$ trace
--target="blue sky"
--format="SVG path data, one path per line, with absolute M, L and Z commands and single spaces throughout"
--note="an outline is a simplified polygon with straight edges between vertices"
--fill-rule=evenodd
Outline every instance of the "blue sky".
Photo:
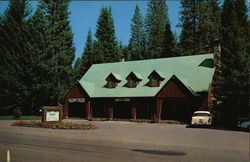
M 118 41 L 122 41 L 127 46 L 130 36 L 130 30 L 131 20 L 133 16 L 136 4 L 138 4 L 141 10 L 143 16 L 145 16 L 147 11 L 147 5 L 148 1 L 72 1 L 69 6 L 69 11 L 71 12 L 70 17 L 70 22 L 74 36 L 74 43 L 76 50 L 76 58 L 81 56 L 83 52 L 83 48 L 84 48 L 88 30 L 91 29 L 93 36 L 95 32 L 97 20 L 100 13 L 100 9 L 103 7 L 107 7 L 111 6 L 115 27 L 116 36 Z M 179 22 L 180 1 L 167 1 L 168 9 L 168 13 L 170 20 L 172 31 L 179 35 L 181 30 L 182 29 L 175 27 Z M 0 1 L 0 13 L 4 12 L 8 5 L 8 1 Z M 31 1 L 32 7 L 35 8 L 37 1 Z

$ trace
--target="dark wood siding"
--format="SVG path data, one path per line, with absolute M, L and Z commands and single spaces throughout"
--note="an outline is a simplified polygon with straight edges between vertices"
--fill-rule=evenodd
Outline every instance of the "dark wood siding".
M 167 83 L 160 91 L 156 96 L 158 98 L 186 98 L 190 95 L 188 91 L 184 85 L 182 85 L 182 83 L 176 79 L 175 80 L 174 78 L 167 82 Z
M 64 118 L 68 117 L 70 113 L 71 116 L 73 112 L 74 115 L 72 116 L 85 117 L 90 118 L 91 114 L 90 99 L 86 92 L 81 88 L 79 84 L 74 84 L 66 95 L 65 97 L 64 108 L 63 107 L 64 113 Z M 69 103 L 68 99 L 70 98 L 85 98 L 85 103 Z M 81 111 L 78 111 L 82 109 L 85 109 Z M 68 112 L 71 111 L 72 109 L 72 112 Z M 77 109 L 79 110 L 74 110 Z M 78 115 L 75 115 L 76 114 Z
M 208 95 L 205 95 L 202 100 L 200 107 L 199 105 L 199 110 L 202 110 L 207 111 L 208 109 Z
M 75 84 L 70 90 L 65 97 L 66 98 L 84 98 L 89 97 L 87 95 L 78 84 Z

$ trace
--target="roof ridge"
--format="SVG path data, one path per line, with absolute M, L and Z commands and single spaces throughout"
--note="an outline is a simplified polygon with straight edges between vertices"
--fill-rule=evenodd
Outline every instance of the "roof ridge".
M 163 58 L 158 58 L 150 59 L 138 60 L 126 61 L 112 62 L 102 63 L 92 64 L 92 66 L 100 65 L 109 64 L 116 64 L 120 63 L 118 64 L 124 63 L 137 62 L 141 62 L 141 61 L 145 62 L 146 61 L 159 60 L 172 59 L 179 58 L 190 57 L 194 57 L 206 55 L 211 55 L 214 53 L 207 53 L 203 54 L 194 55 L 180 56 L 171 57 Z

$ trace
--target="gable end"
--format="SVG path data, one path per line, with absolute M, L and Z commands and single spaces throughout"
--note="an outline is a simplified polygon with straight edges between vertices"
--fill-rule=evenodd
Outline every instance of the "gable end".
M 71 98 L 89 98 L 89 97 L 85 91 L 79 84 L 80 83 L 76 83 L 76 84 L 72 86 L 68 93 L 67 93 L 65 97 L 66 99 Z
M 156 97 L 159 98 L 164 98 L 168 97 L 169 98 L 186 98 L 193 97 L 192 93 L 188 90 L 186 86 L 175 76 L 173 76 L 162 88 L 157 94 Z

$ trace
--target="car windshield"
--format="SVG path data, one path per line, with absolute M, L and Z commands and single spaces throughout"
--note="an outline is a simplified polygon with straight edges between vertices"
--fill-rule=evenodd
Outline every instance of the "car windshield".
M 206 113 L 194 113 L 193 116 L 210 116 L 210 114 Z

